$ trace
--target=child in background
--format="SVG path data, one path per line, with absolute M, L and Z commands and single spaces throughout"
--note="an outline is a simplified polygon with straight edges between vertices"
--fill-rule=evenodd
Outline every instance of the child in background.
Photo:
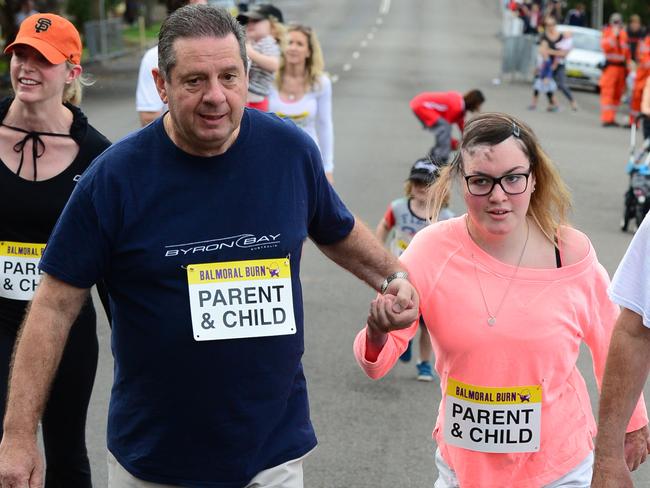
M 416 161 L 413 165 L 405 185 L 405 192 L 406 196 L 395 200 L 390 203 L 386 212 L 376 229 L 376 234 L 380 241 L 387 244 L 392 253 L 396 256 L 400 256 L 407 247 L 415 234 L 430 223 L 430 217 L 427 211 L 427 199 L 428 187 L 435 181 L 440 168 L 427 157 Z M 419 344 L 420 361 L 416 364 L 417 372 L 417 380 L 422 381 L 432 381 L 434 377 L 431 365 L 432 349 L 430 339 L 423 322 L 421 321 Z M 439 220 L 445 220 L 455 216 L 446 203 L 440 213 Z M 405 362 L 411 361 L 411 341 L 408 347 L 399 359 Z
M 283 24 L 283 16 L 279 9 L 269 4 L 263 4 L 249 11 L 241 13 L 238 17 L 239 22 L 245 25 L 247 38 L 246 49 L 250 59 L 249 86 L 246 106 L 268 112 L 269 102 L 269 94 L 277 71 L 280 65 L 280 58 L 286 30 Z
M 537 105 L 537 100 L 540 92 L 546 94 L 548 101 L 547 111 L 552 112 L 558 111 L 558 107 L 555 98 L 554 94 L 557 89 L 557 84 L 553 76 L 553 71 L 557 66 L 555 56 L 551 56 L 548 50 L 549 48 L 547 42 L 543 40 L 540 44 L 538 60 L 538 66 L 533 85 L 533 97 L 531 105 L 527 108 L 530 110 L 535 110 Z

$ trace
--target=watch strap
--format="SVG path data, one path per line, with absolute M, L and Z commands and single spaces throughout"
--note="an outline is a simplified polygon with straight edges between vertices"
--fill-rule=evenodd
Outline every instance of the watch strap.
M 385 293 L 389 285 L 393 280 L 398 279 L 408 279 L 408 273 L 404 271 L 398 271 L 388 276 L 383 282 L 380 290 L 381 294 Z

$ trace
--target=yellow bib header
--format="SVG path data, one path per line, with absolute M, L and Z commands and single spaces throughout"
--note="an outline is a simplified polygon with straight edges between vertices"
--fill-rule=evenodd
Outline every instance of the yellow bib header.
M 275 280 L 279 278 L 291 278 L 289 260 L 285 258 L 275 259 L 252 260 L 246 261 L 236 261 L 220 263 L 195 264 L 187 266 L 188 284 L 219 283 L 258 280 Z
M 485 387 L 466 384 L 462 383 L 451 378 L 448 378 L 447 387 L 447 396 L 475 403 L 497 405 L 517 405 L 535 403 L 541 403 L 542 399 L 542 390 L 541 385 L 508 387 Z
M 0 242 L 0 256 L 4 256 L 28 258 L 40 258 L 41 257 L 46 246 L 45 244 L 24 243 L 3 241 L 4 242 Z

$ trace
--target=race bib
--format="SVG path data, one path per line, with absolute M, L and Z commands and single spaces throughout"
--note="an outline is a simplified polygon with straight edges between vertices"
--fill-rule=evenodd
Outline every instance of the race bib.
M 188 265 L 187 272 L 190 304 L 194 340 L 199 341 L 248 338 L 296 334 L 296 328 L 293 304 L 290 263 L 288 258 L 270 259 Z
M 280 112 L 276 112 L 276 116 L 277 115 L 282 118 L 287 118 L 293 121 L 297 126 L 301 127 L 305 127 L 307 120 L 309 116 L 309 111 L 305 111 L 297 114 L 287 114 Z
M 466 384 L 448 378 L 445 405 L 444 438 L 448 444 L 479 452 L 498 453 L 537 452 L 540 447 L 542 399 L 542 385 L 510 387 L 483 387 Z
M 28 301 L 32 299 L 35 291 L 40 282 L 42 273 L 37 266 L 45 248 L 45 244 L 40 244 L 13 242 L 4 241 L 0 243 L 0 296 L 9 299 Z

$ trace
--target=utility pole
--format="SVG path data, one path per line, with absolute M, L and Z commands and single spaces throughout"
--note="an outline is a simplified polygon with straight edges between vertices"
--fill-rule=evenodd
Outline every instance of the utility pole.
M 596 29 L 600 29 L 604 23 L 604 13 L 603 15 L 604 7 L 604 0 L 592 0 L 592 27 Z
M 100 44 L 100 51 L 103 59 L 107 56 L 108 52 L 108 35 L 107 31 L 108 27 L 107 23 L 106 16 L 105 0 L 99 0 L 99 22 Z

